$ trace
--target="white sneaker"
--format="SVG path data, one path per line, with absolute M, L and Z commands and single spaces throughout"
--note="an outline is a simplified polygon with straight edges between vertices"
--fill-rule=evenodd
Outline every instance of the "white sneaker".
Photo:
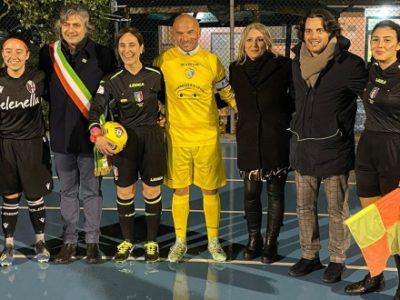
M 222 248 L 219 242 L 218 238 L 213 238 L 208 244 L 208 250 L 210 253 L 214 261 L 221 262 L 222 262 L 226 261 L 227 257 L 226 253 L 225 252 Z
M 176 262 L 180 262 L 183 258 L 187 251 L 187 246 L 186 241 L 182 238 L 177 237 L 176 240 L 175 244 L 171 247 L 169 252 L 168 257 L 169 262 L 175 263 Z

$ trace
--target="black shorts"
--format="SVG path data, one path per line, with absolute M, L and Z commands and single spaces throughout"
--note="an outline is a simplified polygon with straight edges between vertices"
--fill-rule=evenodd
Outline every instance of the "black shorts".
M 373 132 L 365 130 L 361 135 L 357 150 L 355 170 L 358 196 L 363 197 L 373 197 L 387 194 L 398 186 L 400 178 L 400 134 L 392 133 Z
M 0 139 L 0 194 L 4 196 L 16 193 L 24 192 L 26 198 L 31 199 L 39 198 L 51 192 L 52 188 L 51 162 L 50 155 L 49 144 L 45 138 L 39 137 L 40 138 L 24 140 Z
M 163 130 L 157 125 L 155 126 L 140 127 L 133 129 L 127 129 L 128 137 L 128 141 L 126 146 L 123 151 L 113 156 L 112 160 L 114 172 L 114 180 L 117 186 L 122 187 L 127 187 L 137 182 L 140 174 L 141 179 L 146 185 L 153 186 L 162 185 L 166 168 L 166 155 Z

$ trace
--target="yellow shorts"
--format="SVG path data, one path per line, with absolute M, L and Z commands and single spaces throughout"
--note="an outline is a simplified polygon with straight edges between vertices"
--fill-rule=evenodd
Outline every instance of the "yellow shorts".
M 225 185 L 226 181 L 224 166 L 222 159 L 220 145 L 217 143 L 209 145 L 188 147 L 173 147 L 168 144 L 167 175 L 164 181 L 167 186 L 174 189 L 187 187 L 193 184 L 201 188 L 201 189 L 210 190 L 216 189 Z

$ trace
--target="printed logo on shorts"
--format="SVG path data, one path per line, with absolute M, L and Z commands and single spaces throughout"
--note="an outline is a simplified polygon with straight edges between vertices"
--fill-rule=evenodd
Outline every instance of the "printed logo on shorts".
M 195 72 L 195 70 L 191 68 L 189 68 L 185 70 L 185 76 L 189 79 L 190 79 L 194 76 Z
M 3 227 L 6 228 L 8 228 L 9 224 L 7 223 L 3 223 Z
M 163 179 L 163 176 L 159 176 L 159 177 L 150 178 L 150 182 L 153 182 L 158 181 Z
M 46 186 L 47 190 L 50 190 L 51 183 L 46 183 Z
M 0 92 L 1 94 L 4 88 L 4 86 L 0 85 Z
M 31 80 L 29 80 L 28 82 L 27 80 L 26 87 L 26 88 L 30 94 L 32 94 L 36 91 L 36 87 L 35 83 Z
M 144 97 L 142 91 L 137 91 L 139 92 L 134 92 L 134 99 L 136 103 L 136 104 L 138 107 L 142 107 L 144 104 Z

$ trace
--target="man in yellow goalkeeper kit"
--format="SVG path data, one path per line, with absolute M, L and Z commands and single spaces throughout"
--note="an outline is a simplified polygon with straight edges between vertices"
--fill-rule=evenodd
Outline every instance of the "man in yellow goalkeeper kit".
M 180 15 L 175 20 L 172 27 L 172 33 L 176 46 L 166 51 L 155 59 L 155 65 L 161 68 L 166 83 L 166 127 L 168 146 L 167 173 L 165 181 L 166 185 L 173 189 L 172 209 L 176 238 L 175 244 L 171 247 L 168 257 L 169 262 L 176 262 L 181 261 L 187 250 L 186 236 L 189 211 L 189 188 L 192 183 L 201 188 L 203 196 L 203 204 L 207 229 L 209 251 L 215 261 L 226 261 L 226 255 L 219 242 L 220 199 L 217 189 L 225 185 L 226 180 L 219 142 L 219 123 L 218 112 L 215 97 L 215 91 L 231 108 L 236 106 L 234 95 L 228 80 L 225 76 L 224 68 L 217 56 L 199 47 L 200 29 L 198 21 L 190 15 Z

